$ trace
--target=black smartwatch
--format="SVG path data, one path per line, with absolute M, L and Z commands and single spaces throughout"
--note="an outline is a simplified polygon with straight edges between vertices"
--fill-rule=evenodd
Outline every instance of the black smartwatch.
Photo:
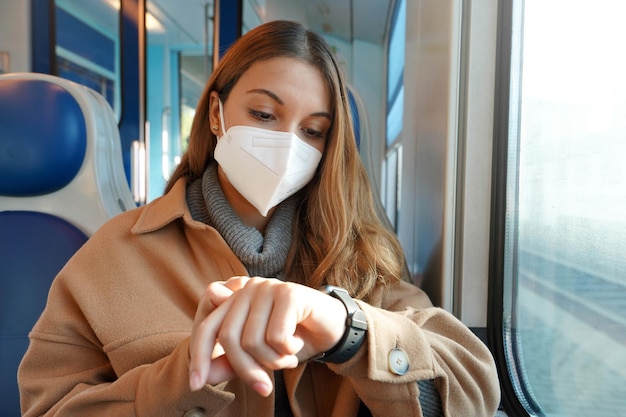
M 354 356 L 364 341 L 368 327 L 365 315 L 345 289 L 335 286 L 327 285 L 320 290 L 341 301 L 346 309 L 347 315 L 345 325 L 346 329 L 340 341 L 332 348 L 314 358 L 318 362 L 341 363 L 345 362 Z

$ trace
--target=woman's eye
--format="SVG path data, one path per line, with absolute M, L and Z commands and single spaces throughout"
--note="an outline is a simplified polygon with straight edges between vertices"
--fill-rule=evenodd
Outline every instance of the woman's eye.
M 312 138 L 316 138 L 323 139 L 325 134 L 317 130 L 309 128 L 303 128 L 302 130 L 305 135 Z
M 270 113 L 262 112 L 263 111 L 250 110 L 250 114 L 255 118 L 261 121 L 269 121 L 273 119 L 273 117 Z

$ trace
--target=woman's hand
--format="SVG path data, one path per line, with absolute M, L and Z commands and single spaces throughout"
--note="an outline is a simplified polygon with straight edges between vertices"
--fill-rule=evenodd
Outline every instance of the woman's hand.
M 263 396 L 269 395 L 273 389 L 268 371 L 296 367 L 299 362 L 331 348 L 339 341 L 345 330 L 346 310 L 340 301 L 319 291 L 299 284 L 266 278 L 234 277 L 229 280 L 210 284 L 199 302 L 192 331 L 190 345 L 190 386 L 192 390 L 200 390 L 206 383 L 215 384 L 238 377 Z

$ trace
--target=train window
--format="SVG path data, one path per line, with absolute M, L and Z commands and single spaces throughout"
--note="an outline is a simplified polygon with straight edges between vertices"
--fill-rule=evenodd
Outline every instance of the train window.
M 116 113 L 119 121 L 120 109 L 120 81 L 119 46 L 119 1 L 116 6 L 112 0 L 87 0 L 79 2 L 68 0 L 56 0 L 55 5 L 56 35 L 56 46 L 55 46 L 57 74 L 62 77 L 90 87 L 105 97 Z
M 387 49 L 387 106 L 386 129 L 386 152 L 384 168 L 383 199 L 385 210 L 390 221 L 396 228 L 398 223 L 398 211 L 400 207 L 400 179 L 402 155 L 402 147 L 399 140 L 403 122 L 404 104 L 404 74 L 406 27 L 406 0 L 396 1 L 391 26 Z
M 246 33 L 253 28 L 260 25 L 266 21 L 266 0 L 243 0 L 242 21 L 242 34 Z
M 151 0 L 146 2 L 146 29 L 147 37 L 146 60 L 146 81 L 147 85 L 146 118 L 149 127 L 146 131 L 149 179 L 146 200 L 150 201 L 162 194 L 165 184 L 187 146 L 195 109 L 206 82 L 212 71 L 213 23 L 213 4 L 196 2 L 183 8 L 179 3 Z
M 515 395 L 529 415 L 556 416 L 618 416 L 626 409 L 626 274 L 626 162 L 626 56 L 622 53 L 626 27 L 622 24 L 626 3 L 620 0 L 598 0 L 592 3 L 580 0 L 512 0 L 512 31 L 506 191 L 504 218 L 503 309 L 502 325 L 504 357 Z

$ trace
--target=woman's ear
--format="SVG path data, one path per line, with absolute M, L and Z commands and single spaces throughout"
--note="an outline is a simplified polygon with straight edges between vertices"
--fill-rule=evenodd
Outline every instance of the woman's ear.
M 219 104 L 219 94 L 215 91 L 211 91 L 210 95 L 209 110 L 209 119 L 211 132 L 216 136 L 222 136 L 220 119 Z

